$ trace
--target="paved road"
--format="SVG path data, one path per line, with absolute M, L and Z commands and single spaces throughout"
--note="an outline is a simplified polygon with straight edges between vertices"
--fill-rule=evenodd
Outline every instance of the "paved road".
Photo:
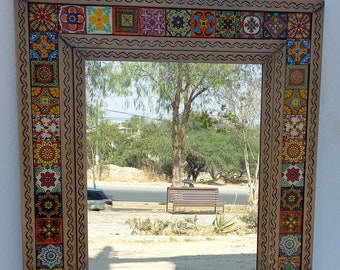
M 166 193 L 167 185 L 157 184 L 132 184 L 101 182 L 97 184 L 97 188 L 103 189 L 106 194 L 112 199 L 116 201 L 148 202 L 166 202 Z M 226 204 L 246 205 L 248 201 L 247 187 L 219 187 L 220 197 L 221 201 L 225 201 Z

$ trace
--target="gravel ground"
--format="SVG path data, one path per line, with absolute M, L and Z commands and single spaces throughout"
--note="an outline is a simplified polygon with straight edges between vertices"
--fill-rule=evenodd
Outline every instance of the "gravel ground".
M 210 236 L 206 235 L 184 236 L 165 236 L 131 235 L 132 229 L 124 223 L 131 218 L 174 220 L 183 220 L 187 217 L 197 217 L 197 226 L 210 227 L 215 217 L 214 213 L 184 214 L 175 214 L 165 213 L 165 205 L 133 203 L 125 202 L 114 206 L 112 211 L 88 211 L 89 231 L 89 246 L 90 270 L 130 269 L 185 270 L 221 270 L 230 269 L 237 270 L 242 269 L 251 270 L 256 269 L 256 234 L 246 234 L 232 233 L 225 236 Z

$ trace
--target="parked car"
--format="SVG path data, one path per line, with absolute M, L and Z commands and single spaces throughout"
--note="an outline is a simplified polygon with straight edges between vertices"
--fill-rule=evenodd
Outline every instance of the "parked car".
M 99 211 L 100 210 L 107 210 L 112 209 L 112 200 L 108 198 L 106 194 L 101 189 L 87 188 L 87 197 L 88 209 L 91 210 Z

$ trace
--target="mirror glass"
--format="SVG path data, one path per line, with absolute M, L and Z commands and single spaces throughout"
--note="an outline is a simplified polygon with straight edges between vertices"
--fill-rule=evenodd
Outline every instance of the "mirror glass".
M 86 61 L 87 176 L 89 264 L 91 269 L 151 269 L 206 269 L 213 265 L 214 269 L 225 269 L 226 264 L 238 269 L 255 269 L 257 237 L 260 131 L 262 65 L 159 62 L 130 62 Z M 176 187 L 190 193 L 188 199 L 193 198 L 193 204 L 175 206 L 167 197 L 167 187 Z M 171 141 L 176 137 L 183 137 L 179 182 L 174 175 L 174 148 Z M 223 206 L 216 209 L 204 192 L 217 189 L 217 199 Z M 178 129 L 185 129 L 184 133 L 175 134 Z M 179 104 L 174 105 L 176 98 Z M 176 127 L 177 115 L 179 120 Z

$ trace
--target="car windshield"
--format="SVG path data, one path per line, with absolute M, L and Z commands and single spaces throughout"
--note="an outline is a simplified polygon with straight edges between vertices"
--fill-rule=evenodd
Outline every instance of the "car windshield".
M 88 199 L 91 200 L 97 200 L 108 199 L 108 198 L 103 192 L 103 191 L 98 190 L 94 190 L 92 191 L 88 191 Z

